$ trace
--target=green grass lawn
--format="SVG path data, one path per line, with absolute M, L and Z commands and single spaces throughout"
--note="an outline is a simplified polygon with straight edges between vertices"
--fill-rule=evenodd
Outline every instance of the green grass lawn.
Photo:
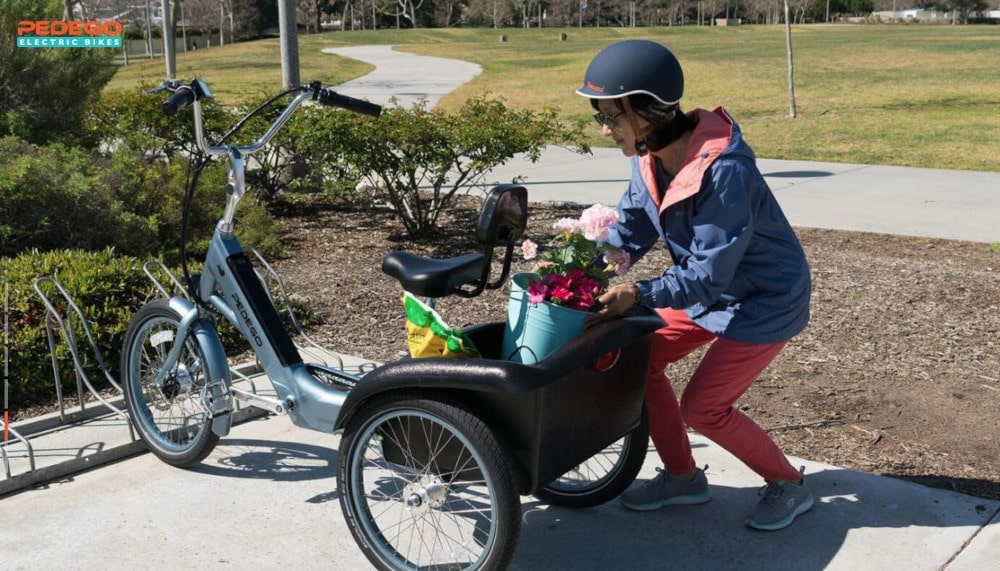
M 793 27 L 797 119 L 789 119 L 788 69 L 784 26 L 522 29 L 503 30 L 509 41 L 498 42 L 500 32 L 492 29 L 394 30 L 325 33 L 298 37 L 302 79 L 336 83 L 365 74 L 372 68 L 366 64 L 320 53 L 322 47 L 371 44 L 395 44 L 403 51 L 472 61 L 482 66 L 483 73 L 442 101 L 441 108 L 454 109 L 470 96 L 486 93 L 502 96 L 512 107 L 554 107 L 567 119 L 584 119 L 591 111 L 585 100 L 573 94 L 591 57 L 611 41 L 634 37 L 650 38 L 668 45 L 678 56 L 687 74 L 684 108 L 724 106 L 741 124 L 758 157 L 1000 171 L 1000 27 L 933 25 L 817 25 Z M 224 101 L 236 101 L 240 95 L 279 90 L 281 78 L 278 41 L 271 39 L 179 54 L 177 68 L 181 77 L 204 77 Z M 134 88 L 142 82 L 156 83 L 163 75 L 163 60 L 133 61 L 119 72 L 109 88 Z M 595 127 L 592 144 L 606 145 Z M 559 33 L 567 33 L 567 41 L 559 41 Z

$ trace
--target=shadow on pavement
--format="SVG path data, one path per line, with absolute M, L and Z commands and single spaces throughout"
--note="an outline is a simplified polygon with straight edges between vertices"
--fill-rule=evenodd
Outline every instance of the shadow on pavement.
M 711 485 L 713 501 L 699 506 L 674 506 L 651 512 L 629 512 L 615 500 L 592 509 L 574 510 L 536 502 L 524 504 L 523 525 L 514 568 L 533 569 L 555 565 L 561 569 L 598 570 L 620 568 L 625 561 L 631 569 L 795 570 L 808 571 L 832 568 L 907 569 L 910 556 L 934 569 L 947 561 L 932 562 L 937 550 L 927 551 L 928 536 L 970 535 L 989 517 L 984 506 L 969 506 L 968 513 L 960 516 L 940 506 L 934 495 L 920 495 L 917 485 L 902 495 L 896 490 L 911 487 L 907 482 L 882 485 L 872 476 L 839 469 L 830 469 L 807 475 L 807 482 L 816 499 L 816 506 L 784 531 L 762 532 L 745 528 L 743 520 L 758 502 L 758 488 Z M 852 549 L 832 566 L 850 534 Z
M 334 449 L 303 443 L 277 442 L 264 440 L 233 438 L 221 439 L 214 452 L 202 463 L 191 468 L 192 471 L 204 474 L 225 477 L 263 479 L 286 482 L 335 478 L 338 453 Z

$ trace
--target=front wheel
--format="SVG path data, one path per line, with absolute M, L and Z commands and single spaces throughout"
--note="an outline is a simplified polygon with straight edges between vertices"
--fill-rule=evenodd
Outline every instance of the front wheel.
M 355 414 L 344 433 L 340 447 L 337 482 L 341 507 L 353 536 L 369 560 L 379 569 L 447 568 L 452 569 L 504 569 L 513 557 L 520 531 L 520 504 L 503 451 L 490 429 L 475 416 L 448 401 L 400 393 L 377 398 Z
M 184 467 L 200 462 L 213 450 L 220 437 L 212 432 L 210 415 L 202 403 L 202 394 L 210 376 L 201 348 L 192 336 L 186 338 L 178 360 L 159 385 L 154 382 L 175 342 L 181 317 L 166 301 L 156 300 L 142 307 L 129 324 L 125 337 L 121 359 L 122 382 L 131 419 L 142 439 L 156 456 L 168 464 Z
M 618 496 L 628 488 L 638 475 L 646 456 L 649 439 L 649 423 L 644 409 L 639 424 L 635 429 L 594 456 L 536 492 L 535 496 L 544 501 L 554 505 L 576 508 L 592 507 L 606 502 Z

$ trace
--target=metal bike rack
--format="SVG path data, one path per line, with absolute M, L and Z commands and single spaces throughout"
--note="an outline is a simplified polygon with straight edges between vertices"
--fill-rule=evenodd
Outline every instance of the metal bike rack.
M 35 280 L 33 286 L 46 311 L 44 319 L 59 412 L 19 422 L 19 430 L 0 424 L 12 438 L 0 446 L 0 453 L 4 467 L 4 479 L 0 479 L 0 494 L 68 475 L 104 462 L 113 461 L 141 451 L 145 445 L 138 439 L 121 401 L 111 402 L 107 396 L 97 389 L 84 366 L 85 350 L 89 350 L 91 359 L 110 386 L 123 398 L 124 392 L 110 372 L 85 315 L 62 285 L 54 278 L 44 276 Z M 72 358 L 78 404 L 68 410 L 62 384 L 62 374 L 57 356 L 60 339 Z M 67 425 L 90 423 L 98 428 L 97 437 L 81 447 L 65 437 Z M 128 439 L 114 437 L 121 428 L 104 417 L 122 419 L 128 428 Z M 14 475 L 11 465 L 13 460 L 26 458 L 29 468 Z M 95 398 L 99 407 L 88 406 L 88 392 Z M 13 456 L 10 450 L 20 450 Z M 87 438 L 94 438 L 93 432 Z
M 120 394 L 124 396 L 124 391 L 109 371 L 101 351 L 83 313 L 60 283 L 51 277 L 42 276 L 35 281 L 34 288 L 46 308 L 46 329 L 61 420 L 66 423 L 65 402 L 62 394 L 61 377 L 56 351 L 56 336 L 53 326 L 55 324 L 65 342 L 73 360 L 77 384 L 77 393 L 80 411 L 86 410 L 84 385 L 99 402 L 124 420 L 129 421 L 127 413 L 114 405 L 102 396 L 100 391 L 94 387 L 83 366 L 81 355 L 77 342 L 77 329 L 74 324 L 78 325 L 85 335 L 97 364 L 106 381 Z M 66 305 L 65 316 L 59 312 L 44 291 L 45 284 L 51 285 L 62 298 Z M 133 431 L 132 440 L 136 439 Z
M 143 264 L 143 271 L 154 285 L 161 297 L 167 299 L 174 295 L 181 295 L 190 300 L 187 290 L 178 279 L 163 262 L 156 260 L 152 260 Z M 165 275 L 170 281 L 172 285 L 171 291 L 168 291 L 155 275 L 157 272 Z
M 2 417 L 0 420 L 0 432 L 11 435 L 25 446 L 29 460 L 30 470 L 33 473 L 36 469 L 34 451 L 29 441 L 14 429 L 6 425 Z M 4 468 L 5 478 L 12 478 L 9 458 L 7 452 L 7 443 L 5 442 L 3 446 L 0 446 L 0 457 L 1 455 Z

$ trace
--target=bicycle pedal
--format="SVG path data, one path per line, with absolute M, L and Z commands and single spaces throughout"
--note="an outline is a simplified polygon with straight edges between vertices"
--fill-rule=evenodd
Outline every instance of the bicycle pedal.
M 209 412 L 212 417 L 230 412 L 231 408 L 229 393 L 226 389 L 225 383 L 221 380 L 208 383 L 203 394 L 203 405 Z

